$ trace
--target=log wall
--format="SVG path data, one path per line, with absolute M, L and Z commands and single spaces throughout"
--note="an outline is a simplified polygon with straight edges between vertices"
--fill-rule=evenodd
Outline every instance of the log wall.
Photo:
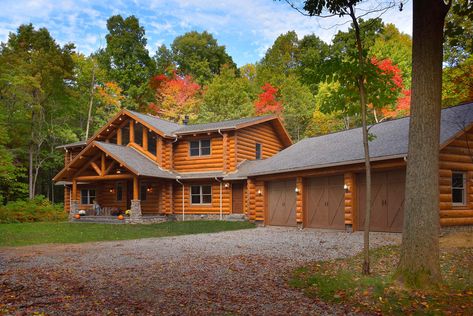
M 223 140 L 221 135 L 216 133 L 206 136 L 188 136 L 181 139 L 178 142 L 174 143 L 173 150 L 173 169 L 179 172 L 190 172 L 213 171 L 222 171 L 224 167 L 223 158 Z M 189 148 L 190 148 L 190 140 L 198 140 L 201 139 L 211 139 L 211 151 L 210 155 L 204 156 L 190 156 Z
M 194 182 L 184 182 L 184 208 L 186 214 L 220 214 L 220 184 L 216 181 L 196 181 Z M 211 204 L 205 205 L 199 205 L 191 204 L 190 197 L 190 185 L 212 185 L 212 200 Z M 178 183 L 173 185 L 173 214 L 182 214 L 182 185 L 178 184 Z M 224 215 L 231 213 L 231 187 L 226 188 L 222 184 L 222 211 Z
M 266 123 L 260 124 L 241 129 L 236 132 L 236 144 L 237 162 L 240 162 L 244 160 L 254 160 L 256 156 L 256 143 L 262 144 L 262 159 L 268 158 L 274 155 L 283 149 L 284 146 L 270 122 Z
M 297 177 L 296 182 L 296 187 L 298 190 L 296 197 L 296 221 L 298 224 L 302 224 L 304 220 L 304 185 L 303 178 L 301 177 Z

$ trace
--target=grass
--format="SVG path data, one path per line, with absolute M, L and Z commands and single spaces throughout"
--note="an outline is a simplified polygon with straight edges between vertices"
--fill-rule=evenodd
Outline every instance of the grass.
M 107 241 L 172 236 L 203 233 L 211 233 L 215 232 L 254 228 L 254 224 L 246 222 L 204 221 L 190 221 L 186 222 L 168 222 L 156 224 L 117 225 L 107 224 L 81 223 L 55 222 L 22 223 L 14 224 L 0 224 L 0 246 L 20 246 L 50 243 L 78 243 L 98 241 Z
M 473 315 L 473 232 L 448 235 L 441 239 L 441 266 L 443 278 L 443 283 L 440 288 L 431 290 L 416 290 L 405 288 L 394 280 L 393 276 L 399 257 L 399 246 L 389 246 L 376 249 L 371 252 L 371 262 L 372 274 L 368 276 L 361 275 L 361 268 L 363 259 L 361 254 L 351 258 L 334 260 L 314 263 L 295 270 L 289 284 L 304 291 L 308 297 L 321 299 L 329 303 L 343 304 L 357 312 L 365 312 L 378 314 L 401 315 L 407 314 L 418 315 L 442 315 L 446 314 L 459 315 Z

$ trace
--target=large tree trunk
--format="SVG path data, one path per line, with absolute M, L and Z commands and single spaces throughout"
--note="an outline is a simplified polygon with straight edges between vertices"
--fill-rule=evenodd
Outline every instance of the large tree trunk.
M 90 90 L 90 94 L 88 110 L 87 121 L 86 126 L 85 141 L 89 140 L 88 139 L 90 127 L 92 119 L 93 98 L 93 96 L 95 85 L 95 61 L 94 64 L 92 71 L 92 76 Z
M 365 212 L 364 235 L 364 246 L 363 250 L 364 258 L 362 269 L 362 273 L 366 275 L 370 273 L 369 242 L 371 207 L 371 168 L 369 150 L 369 145 L 367 121 L 367 101 L 365 83 L 365 77 L 361 74 L 357 81 L 360 97 L 362 124 L 362 132 L 365 162 L 366 182 L 366 199 Z M 364 69 L 364 64 L 363 49 L 359 25 L 354 11 L 353 6 L 349 6 L 350 13 L 353 23 L 355 31 L 356 40 L 358 55 L 358 60 L 360 69 Z
M 35 191 L 33 175 L 33 157 L 34 145 L 32 141 L 29 147 L 29 165 L 28 167 L 29 175 L 28 179 L 29 181 L 28 185 L 29 184 L 28 188 L 29 194 L 29 199 L 33 199 L 35 195 Z
M 439 166 L 439 154 L 442 66 L 442 48 L 444 20 L 449 7 L 443 0 L 413 0 L 413 51 L 411 115 L 409 131 L 409 142 L 408 153 L 403 234 L 400 262 L 398 268 L 398 278 L 407 285 L 421 287 L 437 284 L 441 281 L 439 258 L 439 186 L 438 182 Z

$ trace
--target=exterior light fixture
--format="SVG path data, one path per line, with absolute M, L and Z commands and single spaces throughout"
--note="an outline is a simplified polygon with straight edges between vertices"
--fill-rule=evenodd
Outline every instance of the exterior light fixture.
M 262 195 L 262 191 L 259 189 L 257 192 L 257 193 L 260 197 Z
M 349 190 L 349 186 L 346 184 L 344 184 L 344 189 L 347 193 Z
M 295 191 L 296 194 L 300 192 L 299 188 L 297 186 L 294 191 Z
M 150 185 L 149 185 L 146 190 L 148 192 L 152 192 L 153 190 L 152 186 Z
M 229 183 L 225 183 L 224 186 L 225 188 L 229 188 L 230 184 L 229 186 Z
M 110 193 L 114 193 L 115 191 L 115 190 L 112 186 L 109 190 Z

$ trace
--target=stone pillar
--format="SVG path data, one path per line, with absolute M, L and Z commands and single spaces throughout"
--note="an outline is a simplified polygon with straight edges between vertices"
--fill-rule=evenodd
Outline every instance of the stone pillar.
M 141 208 L 141 204 L 140 200 L 133 200 L 131 201 L 130 218 L 130 222 L 141 222 L 142 216 Z
M 79 211 L 79 201 L 77 200 L 71 200 L 70 205 L 69 220 L 72 220 L 75 214 L 76 215 Z

